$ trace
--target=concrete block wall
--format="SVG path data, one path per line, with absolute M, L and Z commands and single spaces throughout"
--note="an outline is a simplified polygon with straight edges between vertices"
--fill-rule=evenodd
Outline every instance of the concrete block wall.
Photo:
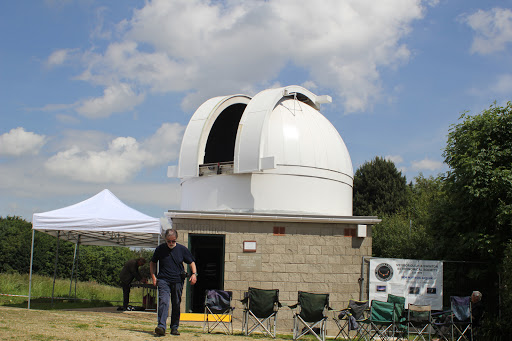
M 259 221 L 208 220 L 197 219 L 173 219 L 173 227 L 179 231 L 180 244 L 188 245 L 188 234 L 225 234 L 225 266 L 224 289 L 232 291 L 236 309 L 234 327 L 241 330 L 242 305 L 239 301 L 249 286 L 265 289 L 279 289 L 281 304 L 286 305 L 296 304 L 298 291 L 305 291 L 330 294 L 330 306 L 336 310 L 347 307 L 349 299 L 359 299 L 360 295 L 359 279 L 361 275 L 362 256 L 371 256 L 371 226 L 368 226 L 368 237 L 364 238 L 346 236 L 345 229 L 357 229 L 357 225 L 350 224 L 314 223 L 291 223 Z M 279 333 L 290 333 L 293 325 L 293 314 L 290 308 L 283 306 L 279 311 L 277 329 Z M 245 271 L 239 267 L 239 256 L 252 254 L 261 256 L 261 271 Z M 243 241 L 256 241 L 257 248 L 255 253 L 243 253 Z M 328 335 L 335 335 L 337 331 L 331 318 L 328 325 Z M 274 226 L 284 227 L 285 235 L 274 235 Z M 333 316 L 333 312 L 329 312 L 329 316 Z M 185 311 L 184 305 L 181 311 Z

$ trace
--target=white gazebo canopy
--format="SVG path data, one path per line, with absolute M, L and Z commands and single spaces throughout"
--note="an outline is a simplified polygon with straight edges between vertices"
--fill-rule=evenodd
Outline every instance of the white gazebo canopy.
M 34 242 L 34 234 L 36 230 L 52 235 L 60 239 L 75 243 L 75 255 L 73 261 L 74 270 L 78 245 L 124 246 L 133 247 L 156 247 L 159 243 L 162 226 L 160 220 L 146 215 L 126 205 L 107 189 L 104 190 L 92 197 L 76 204 L 59 209 L 42 213 L 35 213 L 32 220 L 33 226 L 30 267 L 28 309 L 30 309 Z M 55 282 L 58 256 L 58 242 L 57 245 L 53 287 Z M 72 269 L 71 281 L 72 283 L 74 273 Z M 54 294 L 52 288 L 52 304 Z M 71 282 L 70 284 L 70 296 L 71 294 Z
M 104 190 L 92 197 L 76 204 L 59 209 L 42 213 L 34 213 L 33 218 L 33 229 L 53 235 L 61 239 L 71 241 L 75 243 L 79 240 L 80 245 L 124 246 L 137 247 L 156 247 L 158 243 L 158 238 L 162 230 L 160 220 L 144 214 L 126 205 L 107 189 Z

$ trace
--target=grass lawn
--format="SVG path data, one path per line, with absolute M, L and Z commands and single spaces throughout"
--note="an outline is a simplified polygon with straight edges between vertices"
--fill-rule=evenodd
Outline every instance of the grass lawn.
M 71 296 L 69 295 L 70 291 L 70 279 L 56 279 L 54 293 L 54 300 L 52 305 L 51 300 L 53 284 L 53 278 L 44 276 L 33 275 L 32 279 L 31 304 L 31 308 L 38 309 L 68 309 L 107 306 L 118 306 L 122 304 L 122 288 L 99 284 L 95 282 L 77 282 L 76 286 L 77 300 L 74 299 L 75 289 L 75 281 L 71 286 Z M 29 274 L 12 274 L 0 273 L 0 294 L 18 295 L 20 296 L 12 296 L 0 295 L 0 306 L 22 307 L 26 308 L 27 306 L 29 287 Z M 142 299 L 142 288 L 132 288 L 130 296 L 131 300 L 130 304 L 142 306 L 142 302 L 135 302 Z

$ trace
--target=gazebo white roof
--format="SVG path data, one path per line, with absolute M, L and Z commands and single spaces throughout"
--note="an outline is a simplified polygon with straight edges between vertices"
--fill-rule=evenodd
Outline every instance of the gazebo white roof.
M 94 196 L 79 203 L 55 210 L 42 213 L 34 213 L 33 218 L 33 229 L 53 235 L 65 240 L 75 242 L 79 241 L 83 245 L 107 245 L 141 247 L 154 247 L 158 245 L 158 238 L 161 232 L 161 224 L 159 219 L 148 216 L 126 205 L 109 190 L 105 189 Z

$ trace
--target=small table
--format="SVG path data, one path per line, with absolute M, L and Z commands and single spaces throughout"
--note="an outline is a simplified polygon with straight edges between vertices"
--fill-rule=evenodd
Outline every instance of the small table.
M 153 284 L 137 283 L 135 284 L 131 284 L 131 287 L 137 288 L 141 288 L 143 289 L 142 300 L 143 308 L 146 310 L 156 310 L 157 306 L 156 301 L 157 303 L 156 296 L 157 289 Z

